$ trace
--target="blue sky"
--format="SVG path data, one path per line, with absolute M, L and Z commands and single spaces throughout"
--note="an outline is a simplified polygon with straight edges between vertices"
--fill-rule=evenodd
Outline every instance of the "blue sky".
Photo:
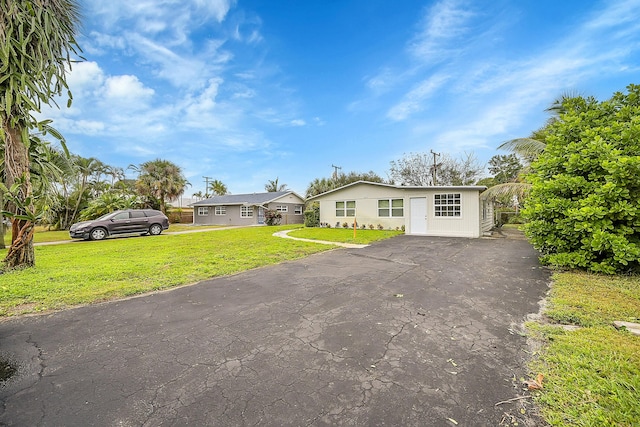
M 44 109 L 42 116 L 54 119 L 53 125 L 65 135 L 70 151 L 122 168 L 158 158 L 169 160 L 181 166 L 192 186 L 185 191 L 187 196 L 204 189 L 204 175 L 224 182 L 233 194 L 263 191 L 266 181 L 277 178 L 302 195 L 312 179 L 330 176 L 334 164 L 346 171 L 374 171 L 386 179 L 389 163 L 406 153 L 435 151 L 456 156 L 472 151 L 483 164 L 498 152 L 495 148 L 506 140 L 527 135 L 543 125 L 548 116 L 543 110 L 564 93 L 576 93 L 605 99 L 632 83 L 640 83 L 640 0 L 614 1 L 555 0 L 491 1 L 285 0 L 81 0 L 83 19 L 82 32 L 78 39 L 86 61 L 75 65 L 67 78 L 74 98 L 72 108 Z

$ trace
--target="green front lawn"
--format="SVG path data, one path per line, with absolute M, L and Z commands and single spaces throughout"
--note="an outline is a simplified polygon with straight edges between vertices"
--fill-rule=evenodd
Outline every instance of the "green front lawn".
M 554 275 L 554 282 L 549 298 L 549 306 L 545 313 L 553 322 L 581 326 L 577 331 L 566 331 L 555 326 L 535 324 L 528 325 L 533 336 L 543 340 L 545 346 L 531 366 L 533 374 L 544 373 L 543 391 L 533 393 L 545 418 L 553 426 L 640 426 L 640 338 L 625 331 L 616 330 L 611 323 L 616 320 L 640 323 L 640 277 L 612 276 L 564 272 Z
M 0 316 L 6 316 L 66 308 L 72 306 L 119 298 L 155 290 L 193 283 L 209 278 L 232 274 L 254 268 L 300 258 L 310 254 L 331 249 L 331 246 L 280 238 L 272 236 L 274 232 L 287 229 L 296 229 L 295 225 L 271 227 L 252 227 L 176 235 L 122 237 L 93 242 L 78 241 L 68 244 L 36 247 L 36 268 L 8 272 L 0 275 Z M 394 236 L 396 232 L 372 231 L 361 234 L 358 242 L 366 243 Z M 348 240 L 341 232 L 321 237 L 338 241 Z M 37 232 L 37 236 L 57 232 Z M 194 230 L 194 226 L 187 226 L 186 230 Z M 4 257 L 6 250 L 2 250 L 0 256 Z M 353 230 L 334 230 L 344 232 Z

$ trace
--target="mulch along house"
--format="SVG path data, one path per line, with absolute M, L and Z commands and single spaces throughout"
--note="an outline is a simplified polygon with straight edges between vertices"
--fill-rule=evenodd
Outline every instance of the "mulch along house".
M 494 227 L 493 202 L 480 198 L 480 193 L 487 188 L 483 186 L 401 186 L 359 181 L 307 199 L 307 202 L 319 202 L 320 210 L 320 222 L 335 227 L 346 223 L 351 227 L 355 221 L 358 226 L 373 224 L 376 229 L 380 225 L 386 229 L 404 228 L 406 234 L 432 236 L 465 237 L 477 238 L 490 231 Z
M 264 224 L 264 212 L 268 209 L 280 212 L 282 216 L 280 224 L 304 224 L 304 199 L 292 191 L 242 194 L 216 196 L 190 204 L 194 210 L 193 225 L 249 225 Z

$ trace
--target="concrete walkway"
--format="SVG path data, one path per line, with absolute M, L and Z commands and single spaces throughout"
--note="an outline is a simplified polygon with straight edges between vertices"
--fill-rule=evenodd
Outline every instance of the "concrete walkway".
M 287 234 L 295 230 L 284 230 L 274 233 L 273 236 L 295 240 L 308 242 L 321 244 L 328 245 L 332 245 L 340 247 L 355 249 L 360 249 L 369 246 L 364 244 L 357 244 L 337 242 L 328 241 L 303 238 L 294 237 Z
M 18 374 L 0 386 L 0 425 L 17 426 L 242 426 L 251 425 L 274 426 L 460 426 L 541 425 L 528 398 L 501 403 L 526 394 L 518 379 L 527 376 L 528 347 L 519 329 L 526 314 L 538 311 L 538 302 L 547 290 L 549 275 L 537 262 L 537 254 L 526 241 L 511 239 L 465 239 L 400 236 L 359 249 L 341 249 L 168 291 L 45 315 L 17 318 L 0 322 L 0 353 L 18 365 Z

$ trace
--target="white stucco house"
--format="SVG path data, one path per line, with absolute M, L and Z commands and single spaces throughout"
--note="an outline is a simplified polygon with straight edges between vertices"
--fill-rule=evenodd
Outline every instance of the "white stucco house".
M 345 222 L 351 225 L 355 221 L 359 226 L 372 224 L 376 227 L 380 224 L 386 229 L 406 228 L 404 233 L 414 235 L 460 237 L 477 238 L 490 231 L 494 226 L 493 203 L 480 197 L 480 193 L 487 188 L 483 186 L 402 186 L 361 181 L 353 183 L 307 199 L 307 202 L 318 202 L 320 207 L 320 222 L 334 227 Z
M 228 195 L 211 197 L 191 204 L 194 210 L 193 225 L 251 225 L 264 224 L 264 213 L 266 209 L 279 211 L 282 215 L 281 224 L 304 224 L 304 199 L 293 191 L 281 191 L 279 192 L 272 192 Z

